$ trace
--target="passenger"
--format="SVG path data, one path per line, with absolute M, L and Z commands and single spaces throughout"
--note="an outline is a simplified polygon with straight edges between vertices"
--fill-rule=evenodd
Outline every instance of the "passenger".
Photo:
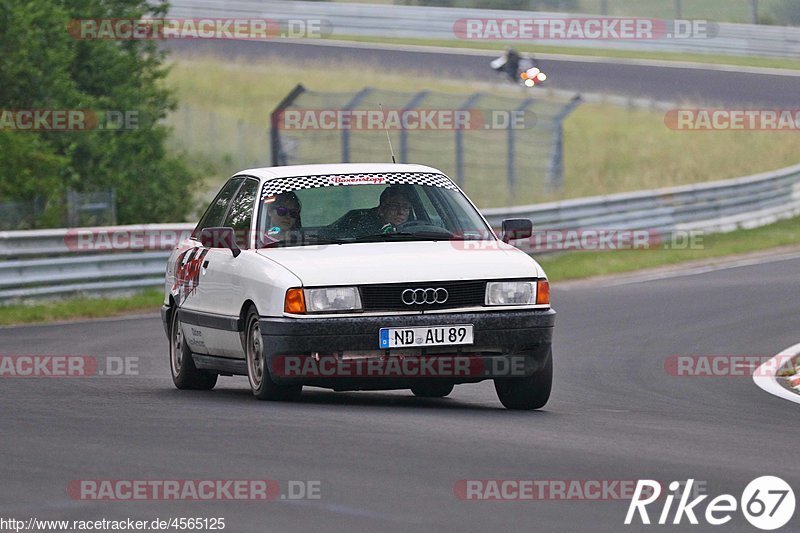
M 267 236 L 279 240 L 285 240 L 287 236 L 287 232 L 300 229 L 302 225 L 301 218 L 301 205 L 300 201 L 294 192 L 285 192 L 277 196 L 272 202 L 268 204 L 268 214 L 269 218 Z

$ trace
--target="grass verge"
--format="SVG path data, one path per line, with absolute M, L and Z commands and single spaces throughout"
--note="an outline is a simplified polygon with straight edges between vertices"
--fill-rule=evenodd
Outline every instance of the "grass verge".
M 728 233 L 702 235 L 702 244 L 695 249 L 661 249 L 606 251 L 580 251 L 554 255 L 545 255 L 536 257 L 552 281 L 560 281 L 623 273 L 644 269 L 678 264 L 771 249 L 786 246 L 796 246 L 800 241 L 800 218 L 792 218 L 759 228 L 738 230 Z
M 545 255 L 536 257 L 554 282 L 627 272 L 643 269 L 707 259 L 794 245 L 800 242 L 800 218 L 794 218 L 759 228 L 704 236 L 701 249 L 685 250 L 640 250 L 597 252 L 575 252 L 558 255 Z M 164 299 L 160 290 L 149 290 L 130 297 L 122 298 L 82 298 L 68 299 L 52 303 L 28 305 L 19 304 L 0 307 L 0 325 L 20 324 L 75 319 L 101 318 L 138 312 L 156 312 Z
M 127 297 L 99 298 L 80 297 L 48 302 L 29 304 L 13 304 L 0 307 L 0 325 L 5 325 L 48 322 L 63 320 L 102 318 L 139 312 L 154 312 L 158 310 L 163 301 L 163 292 L 156 289 L 150 289 Z
M 518 186 L 512 195 L 505 182 L 507 140 L 505 131 L 465 133 L 465 190 L 480 207 L 528 204 L 554 200 L 688 184 L 736 177 L 784 167 L 800 162 L 800 136 L 794 132 L 740 131 L 691 132 L 670 130 L 664 125 L 663 113 L 645 109 L 630 109 L 608 104 L 582 104 L 566 119 L 564 133 L 565 166 L 564 187 L 560 192 L 544 194 L 542 184 L 541 160 L 535 155 L 518 153 Z M 334 65 L 311 62 L 294 63 L 275 61 L 226 61 L 212 57 L 181 57 L 174 65 L 168 82 L 176 89 L 182 108 L 169 119 L 174 127 L 173 146 L 187 152 L 205 177 L 204 187 L 214 191 L 236 169 L 269 164 L 269 117 L 276 104 L 299 82 L 310 91 L 354 94 L 366 86 L 392 91 L 416 92 L 422 89 L 465 96 L 479 90 L 494 96 L 527 96 L 514 86 L 444 79 L 424 70 L 414 75 L 389 71 L 378 65 L 358 65 L 344 61 Z M 408 134 L 411 161 L 437 167 L 455 177 L 453 131 L 412 132 Z M 353 161 L 386 160 L 387 154 L 384 131 L 352 133 Z M 299 151 L 313 149 L 313 157 L 335 160 L 340 156 L 341 136 L 335 131 L 322 138 L 313 132 L 294 134 Z M 311 107 L 335 106 L 325 98 L 309 95 Z M 336 72 L 336 76 L 322 78 L 309 75 L 314 72 Z

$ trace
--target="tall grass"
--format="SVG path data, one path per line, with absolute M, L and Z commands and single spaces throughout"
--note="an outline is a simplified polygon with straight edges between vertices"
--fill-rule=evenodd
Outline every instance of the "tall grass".
M 465 161 L 480 169 L 480 177 L 468 172 L 464 187 L 480 207 L 510 205 L 662 187 L 736 177 L 783 167 L 800 162 L 800 134 L 793 132 L 691 132 L 670 130 L 664 125 L 662 112 L 600 104 L 583 104 L 566 120 L 564 129 L 565 173 L 563 191 L 542 191 L 541 176 L 520 176 L 517 190 L 510 195 L 505 185 L 505 155 L 503 143 L 495 144 L 498 153 L 491 153 L 487 146 L 472 148 Z M 169 118 L 173 127 L 172 146 L 187 152 L 206 176 L 208 190 L 215 189 L 231 173 L 242 168 L 269 164 L 269 115 L 280 100 L 298 83 L 314 91 L 353 93 L 367 86 L 394 91 L 417 91 L 425 89 L 459 95 L 455 102 L 461 101 L 464 95 L 478 91 L 520 97 L 520 92 L 514 87 L 448 79 L 423 71 L 414 74 L 394 72 L 380 65 L 318 63 L 309 61 L 300 64 L 277 61 L 239 62 L 210 57 L 178 58 L 168 81 L 177 91 L 182 108 Z

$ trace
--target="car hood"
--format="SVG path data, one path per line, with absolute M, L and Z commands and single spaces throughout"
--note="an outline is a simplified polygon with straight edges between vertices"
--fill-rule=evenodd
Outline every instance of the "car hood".
M 357 243 L 283 248 L 269 248 L 258 250 L 258 254 L 279 264 L 293 273 L 307 286 L 364 284 L 424 281 L 525 278 L 544 277 L 544 272 L 534 260 L 522 251 L 498 241 L 415 241 L 404 242 Z

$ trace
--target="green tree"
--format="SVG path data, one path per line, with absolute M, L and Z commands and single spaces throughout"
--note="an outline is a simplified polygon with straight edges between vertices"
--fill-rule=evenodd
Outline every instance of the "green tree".
M 164 145 L 169 132 L 161 121 L 175 106 L 174 98 L 164 84 L 166 74 L 165 53 L 154 40 L 88 40 L 75 38 L 67 31 L 72 21 L 83 19 L 138 19 L 145 15 L 160 17 L 166 15 L 167 5 L 162 2 L 152 6 L 145 0 L 0 0 L 0 109 L 90 109 L 99 114 L 102 123 L 108 110 L 127 113 L 136 119 L 135 129 L 77 131 L 0 131 L 0 200 L 29 200 L 37 196 L 46 196 L 51 212 L 61 204 L 67 189 L 85 191 L 117 189 L 119 223 L 153 222 L 182 220 L 193 206 L 187 200 L 194 179 L 181 160 L 167 153 Z

